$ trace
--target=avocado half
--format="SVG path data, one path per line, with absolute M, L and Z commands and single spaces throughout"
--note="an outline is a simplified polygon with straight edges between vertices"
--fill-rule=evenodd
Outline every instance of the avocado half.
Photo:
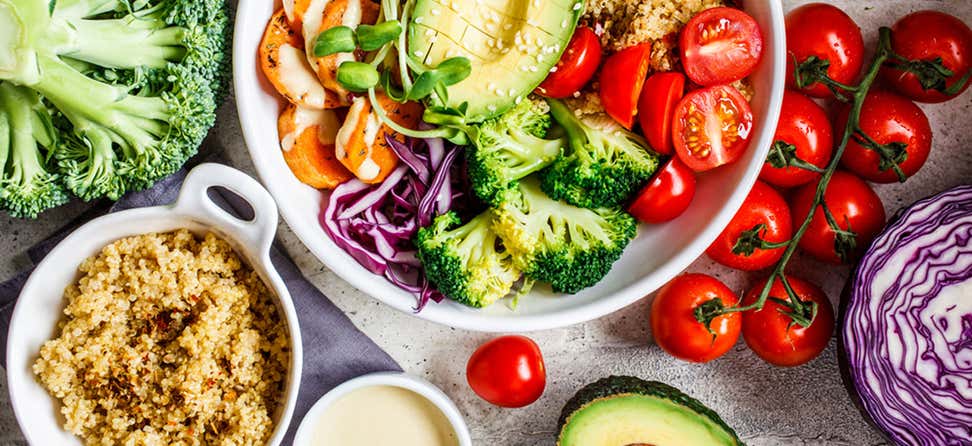
M 584 7 L 585 0 L 416 0 L 408 28 L 408 48 L 410 55 L 431 68 L 450 57 L 461 56 L 470 59 L 472 70 L 469 77 L 448 89 L 448 105 L 455 107 L 467 103 L 466 118 L 468 122 L 478 122 L 500 114 L 528 96 L 546 77 L 559 60 L 568 45 Z
M 640 445 L 663 446 L 732 446 L 743 445 L 734 431 L 713 411 L 700 402 L 677 389 L 664 383 L 625 376 L 611 376 L 590 384 L 583 388 L 565 405 L 559 421 L 558 446 L 629 446 Z

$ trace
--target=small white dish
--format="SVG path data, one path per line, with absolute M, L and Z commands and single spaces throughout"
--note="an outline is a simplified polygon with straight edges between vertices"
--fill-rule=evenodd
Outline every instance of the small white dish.
M 302 347 L 298 320 L 287 288 L 272 264 L 269 255 L 278 222 L 277 208 L 271 196 L 258 182 L 242 172 L 220 164 L 202 164 L 193 169 L 185 179 L 177 201 L 170 205 L 127 210 L 106 215 L 81 226 L 61 242 L 39 263 L 22 290 L 15 307 L 8 333 L 7 352 L 7 378 L 12 406 L 21 429 L 30 444 L 69 446 L 82 444 L 80 439 L 63 429 L 63 419 L 59 413 L 60 402 L 53 398 L 34 376 L 32 366 L 42 345 L 56 335 L 58 322 L 63 315 L 65 288 L 79 277 L 78 268 L 82 261 L 99 252 L 105 246 L 124 237 L 186 228 L 197 234 L 213 232 L 231 244 L 234 248 L 262 278 L 274 295 L 280 312 L 286 324 L 291 342 L 291 355 L 286 386 L 281 406 L 274 418 L 275 426 L 267 445 L 274 446 L 280 444 L 288 428 L 296 402 L 302 366 Z M 244 221 L 230 215 L 209 199 L 208 190 L 214 187 L 223 187 L 237 194 L 250 204 L 254 212 L 253 220 Z
M 423 397 L 439 409 L 449 422 L 456 434 L 459 446 L 472 446 L 472 441 L 466 424 L 459 410 L 449 397 L 440 389 L 427 381 L 401 372 L 379 372 L 362 376 L 343 383 L 325 394 L 314 404 L 301 421 L 295 436 L 293 446 L 311 446 L 316 421 L 323 415 L 325 411 L 342 397 L 356 390 L 369 387 L 380 386 L 390 386 L 403 388 L 413 392 Z
M 280 147 L 276 123 L 282 101 L 261 72 L 256 51 L 272 13 L 281 6 L 279 1 L 240 2 L 237 10 L 233 51 L 235 96 L 244 137 L 255 166 L 263 182 L 277 201 L 283 217 L 298 237 L 319 260 L 354 287 L 394 308 L 440 324 L 470 330 L 496 332 L 518 332 L 556 328 L 595 319 L 618 310 L 655 291 L 690 265 L 714 241 L 738 210 L 755 182 L 772 145 L 783 97 L 786 64 L 784 18 L 781 0 L 746 0 L 743 7 L 760 25 L 765 42 L 762 60 L 751 77 L 756 92 L 751 105 L 755 120 L 750 147 L 737 162 L 698 176 L 697 188 L 693 203 L 683 215 L 668 224 L 641 226 L 638 235 L 605 278 L 595 286 L 569 296 L 552 293 L 548 287 L 537 286 L 531 293 L 520 298 L 516 310 L 512 311 L 502 302 L 484 309 L 473 309 L 448 300 L 427 306 L 415 314 L 416 297 L 370 272 L 334 243 L 320 225 L 319 215 L 326 195 L 298 181 L 285 163 Z

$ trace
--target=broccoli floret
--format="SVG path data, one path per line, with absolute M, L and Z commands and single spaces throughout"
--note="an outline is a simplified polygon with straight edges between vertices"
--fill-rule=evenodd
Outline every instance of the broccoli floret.
M 474 128 L 472 146 L 467 158 L 469 176 L 473 191 L 480 199 L 489 204 L 495 204 L 495 198 L 498 193 L 515 185 L 516 181 L 548 166 L 561 154 L 566 143 L 566 138 L 545 139 L 551 121 L 548 105 L 541 99 L 527 99 L 498 117 L 489 120 Z
M 5 82 L 0 82 L 0 173 L 3 180 L 0 184 L 0 206 L 15 217 L 36 217 L 42 210 L 62 204 L 68 200 L 68 195 L 57 174 L 51 170 L 47 162 L 45 152 L 55 143 L 49 114 L 37 95 L 31 90 Z
M 477 308 L 485 307 L 508 295 L 521 274 L 513 265 L 513 260 L 509 252 L 503 248 L 497 235 L 491 228 L 493 214 L 487 210 L 462 226 L 458 215 L 452 212 L 437 217 L 430 226 L 420 229 L 416 237 L 419 258 L 431 283 L 446 296 L 460 303 Z
M 0 49 L 0 80 L 34 91 L 51 110 L 51 118 L 57 137 L 48 157 L 55 160 L 64 186 L 84 200 L 106 197 L 116 199 L 129 190 L 142 189 L 177 170 L 193 155 L 215 121 L 215 111 L 224 91 L 230 64 L 226 52 L 230 29 L 225 0 L 60 0 L 56 2 L 0 0 L 0 41 L 15 43 L 9 48 Z M 38 205 L 46 208 L 56 203 L 50 202 Z
M 504 191 L 499 198 L 502 203 L 495 211 L 496 215 L 494 227 L 508 249 L 513 255 L 515 266 L 523 271 L 528 278 L 551 284 L 554 291 L 572 294 L 597 283 L 608 273 L 627 245 L 636 235 L 637 223 L 633 217 L 620 210 L 606 208 L 592 209 L 575 207 L 549 198 L 541 189 L 536 179 L 530 177 L 520 182 L 517 188 Z
M 553 198 L 586 208 L 620 207 L 656 172 L 660 161 L 658 155 L 649 150 L 647 142 L 639 136 L 626 130 L 606 115 L 578 117 L 560 101 L 548 100 L 553 118 L 567 133 L 569 142 L 567 152 L 541 173 L 541 185 L 543 190 Z

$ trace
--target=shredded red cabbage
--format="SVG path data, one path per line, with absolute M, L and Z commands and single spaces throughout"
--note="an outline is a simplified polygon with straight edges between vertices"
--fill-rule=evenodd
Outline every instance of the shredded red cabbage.
M 866 413 L 896 444 L 920 446 L 972 446 L 972 186 L 959 186 L 933 197 L 919 201 L 906 211 L 877 238 L 861 261 L 850 287 L 842 327 L 842 351 L 850 387 Z
M 440 302 L 444 297 L 429 284 L 418 260 L 412 239 L 419 228 L 429 225 L 436 216 L 450 210 L 454 200 L 464 195 L 455 185 L 458 178 L 456 159 L 461 149 L 454 146 L 447 147 L 441 139 L 409 139 L 404 143 L 386 135 L 386 141 L 403 163 L 380 184 L 369 185 L 353 179 L 338 186 L 330 195 L 320 217 L 322 226 L 332 240 L 371 272 L 385 277 L 395 285 L 417 296 L 416 311 L 421 311 L 430 300 Z

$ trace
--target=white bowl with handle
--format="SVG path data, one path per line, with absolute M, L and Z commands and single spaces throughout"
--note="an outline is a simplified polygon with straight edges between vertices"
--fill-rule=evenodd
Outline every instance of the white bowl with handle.
M 298 320 L 287 288 L 272 264 L 269 256 L 278 223 L 277 209 L 273 199 L 258 182 L 240 171 L 219 164 L 202 164 L 191 171 L 186 178 L 176 202 L 170 205 L 133 209 L 109 214 L 93 220 L 77 229 L 55 247 L 37 266 L 23 288 L 15 307 L 8 333 L 7 352 L 7 378 L 12 406 L 22 431 L 31 445 L 82 445 L 80 439 L 63 429 L 63 419 L 60 415 L 60 402 L 51 396 L 31 371 L 43 343 L 58 336 L 57 324 L 63 316 L 65 289 L 79 278 L 78 266 L 87 258 L 100 252 L 103 247 L 124 237 L 185 229 L 199 235 L 212 232 L 228 242 L 263 279 L 269 290 L 273 292 L 281 319 L 286 325 L 291 344 L 291 356 L 286 385 L 280 406 L 274 417 L 274 430 L 268 445 L 279 445 L 288 429 L 296 402 L 302 364 L 302 349 Z M 248 201 L 254 212 L 253 220 L 245 221 L 232 216 L 214 203 L 207 194 L 212 187 L 224 187 Z
M 450 326 L 472 330 L 497 332 L 541 330 L 588 321 L 621 309 L 656 290 L 692 263 L 716 238 L 739 208 L 755 181 L 771 146 L 781 106 L 785 80 L 785 36 L 782 6 L 780 0 L 747 0 L 743 9 L 754 17 L 761 27 L 765 43 L 762 61 L 751 77 L 756 93 L 751 104 L 755 120 L 751 144 L 746 153 L 736 162 L 699 176 L 694 201 L 686 213 L 668 224 L 639 227 L 639 234 L 610 272 L 599 284 L 574 295 L 557 295 L 541 286 L 522 298 L 514 311 L 502 302 L 485 309 L 473 309 L 453 302 L 431 303 L 415 316 Z M 240 2 L 237 12 L 234 42 L 234 84 L 239 116 L 247 146 L 261 179 L 277 201 L 284 219 L 311 252 L 339 276 L 361 291 L 401 311 L 414 313 L 415 297 L 367 270 L 329 239 L 319 223 L 319 213 L 326 195 L 299 182 L 290 171 L 282 156 L 276 124 L 281 103 L 273 88 L 261 73 L 256 53 L 262 33 L 279 2 Z

